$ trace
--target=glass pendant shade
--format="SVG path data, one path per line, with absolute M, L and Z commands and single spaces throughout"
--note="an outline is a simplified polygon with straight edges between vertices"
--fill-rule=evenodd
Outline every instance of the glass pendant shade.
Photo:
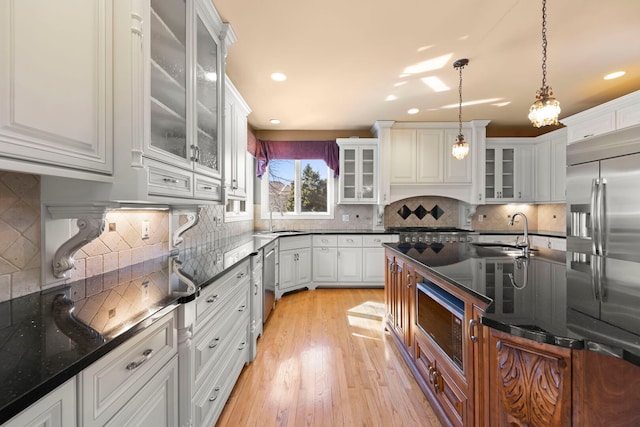
M 559 102 L 552 96 L 544 95 L 546 96 L 538 96 L 538 99 L 531 105 L 528 117 L 531 122 L 532 122 L 533 126 L 538 128 L 543 126 L 552 125 L 558 125 L 558 118 L 561 111 Z
M 464 140 L 464 136 L 460 133 L 457 137 L 455 142 L 452 147 L 452 156 L 458 160 L 462 160 L 468 156 L 469 150 L 469 144 Z

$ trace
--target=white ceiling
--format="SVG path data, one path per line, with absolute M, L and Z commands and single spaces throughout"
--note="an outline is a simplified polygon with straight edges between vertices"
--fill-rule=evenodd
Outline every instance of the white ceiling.
M 482 101 L 482 103 L 463 107 L 462 120 L 490 119 L 492 128 L 529 128 L 528 110 L 542 81 L 541 56 L 542 0 L 321 0 L 213 0 L 224 21 L 230 22 L 239 40 L 230 47 L 227 58 L 227 73 L 252 109 L 248 122 L 255 130 L 320 130 L 369 129 L 376 120 L 413 121 L 458 121 L 458 72 L 452 66 L 456 59 L 467 58 L 471 61 L 463 71 L 463 102 Z M 561 118 L 633 91 L 640 89 L 640 0 L 547 0 L 548 69 L 547 80 L 562 108 Z M 433 59 L 444 59 L 436 69 L 409 74 L 407 68 Z M 451 89 L 435 93 L 420 80 L 425 77 L 437 77 Z M 627 75 L 615 80 L 603 81 L 605 73 L 625 70 Z M 289 78 L 281 83 L 270 80 L 271 72 L 284 72 Z M 407 110 L 413 107 L 421 109 L 417 115 L 408 115 Z M 279 126 L 268 123 L 271 118 L 281 119 Z M 398 99 L 386 101 L 391 94 Z

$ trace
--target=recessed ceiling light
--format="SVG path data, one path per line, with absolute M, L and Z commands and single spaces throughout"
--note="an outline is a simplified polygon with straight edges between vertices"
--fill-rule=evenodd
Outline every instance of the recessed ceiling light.
M 386 101 L 392 101 L 397 100 L 397 97 L 394 95 L 388 95 L 385 100 Z
M 412 108 L 408 110 L 407 113 L 413 115 L 418 113 L 419 111 L 419 109 L 417 108 Z
M 626 74 L 625 73 L 624 71 L 618 71 L 605 75 L 604 78 L 606 80 L 610 80 L 618 78 Z
M 270 119 L 270 123 L 273 124 L 280 124 L 280 120 L 278 119 Z
M 271 76 L 272 80 L 277 81 L 279 82 L 284 81 L 288 78 L 287 77 L 285 74 L 279 72 L 275 72 L 271 74 Z
M 437 77 L 433 76 L 429 76 L 421 79 L 423 83 L 430 87 L 433 91 L 438 92 L 442 92 L 450 90 L 450 89 L 442 80 Z

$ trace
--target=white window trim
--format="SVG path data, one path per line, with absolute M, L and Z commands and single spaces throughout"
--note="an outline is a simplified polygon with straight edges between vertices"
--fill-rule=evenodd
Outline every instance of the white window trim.
M 261 220 L 268 220 L 272 214 L 274 219 L 283 220 L 310 220 L 317 219 L 330 220 L 334 219 L 334 215 L 336 187 L 337 180 L 333 176 L 333 171 L 327 167 L 327 197 L 328 211 L 320 213 L 294 213 L 286 212 L 282 213 L 277 210 L 270 212 L 269 194 L 269 172 L 268 167 L 260 181 L 261 191 L 261 210 L 260 214 Z M 296 204 L 300 203 L 299 191 L 301 191 L 300 184 L 296 187 Z M 300 166 L 300 162 L 296 162 L 295 171 L 297 177 L 301 175 Z M 300 206 L 295 207 L 299 210 Z

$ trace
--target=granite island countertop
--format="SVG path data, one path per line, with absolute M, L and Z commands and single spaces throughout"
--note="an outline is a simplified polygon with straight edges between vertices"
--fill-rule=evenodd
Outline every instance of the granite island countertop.
M 566 273 L 566 252 L 540 248 L 527 259 L 506 255 L 497 249 L 468 243 L 389 243 L 384 246 L 405 256 L 461 289 L 490 304 L 481 319 L 482 324 L 507 333 L 540 342 L 575 349 L 586 349 L 621 358 L 640 366 L 640 334 L 630 331 L 628 327 L 603 322 L 581 311 L 580 306 L 585 294 L 592 294 L 592 288 L 581 289 L 579 284 L 567 286 Z M 625 307 L 626 310 L 637 311 L 638 307 Z M 630 299 L 627 304 L 635 304 L 634 300 Z M 640 330 L 640 324 L 634 329 Z

